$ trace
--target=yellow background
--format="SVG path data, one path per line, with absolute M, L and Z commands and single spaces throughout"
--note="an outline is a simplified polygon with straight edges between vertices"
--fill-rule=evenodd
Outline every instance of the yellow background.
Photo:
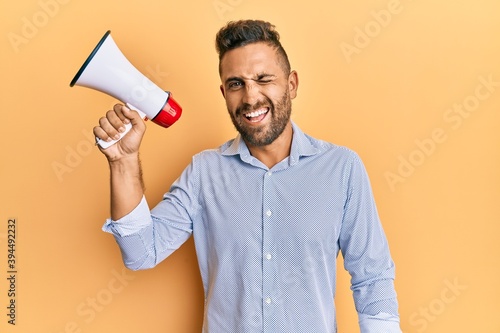
M 165 90 L 170 90 L 185 110 L 179 122 L 167 130 L 150 123 L 141 152 L 149 201 L 155 203 L 198 150 L 215 147 L 235 135 L 220 94 L 214 34 L 226 21 L 243 18 L 267 19 L 276 25 L 300 81 L 299 94 L 293 105 L 293 119 L 310 135 L 352 148 L 360 154 L 368 170 L 381 217 L 397 267 L 396 286 L 400 304 L 401 325 L 404 332 L 499 332 L 500 218 L 500 3 L 495 0 L 306 1 L 260 0 L 129 1 L 25 0 L 0 2 L 1 65 L 0 264 L 0 332 L 32 333 L 105 332 L 200 332 L 203 309 L 202 291 L 192 240 L 153 270 L 137 272 L 124 271 L 119 251 L 111 236 L 100 231 L 109 209 L 108 168 L 104 158 L 93 145 L 91 131 L 101 116 L 116 102 L 113 98 L 83 87 L 69 88 L 69 82 L 102 35 L 108 29 L 127 58 Z M 7 324 L 7 224 L 9 217 L 17 220 L 16 326 Z M 359 332 L 347 274 L 339 265 L 337 308 L 339 332 Z

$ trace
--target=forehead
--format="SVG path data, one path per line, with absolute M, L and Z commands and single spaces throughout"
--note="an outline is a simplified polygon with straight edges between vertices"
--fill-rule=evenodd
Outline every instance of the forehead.
M 259 42 L 246 45 L 226 52 L 221 60 L 220 66 L 221 70 L 221 79 L 223 80 L 228 77 L 252 77 L 257 74 L 267 73 L 268 74 L 277 74 L 281 69 L 279 62 L 279 56 L 275 48 L 265 43 Z

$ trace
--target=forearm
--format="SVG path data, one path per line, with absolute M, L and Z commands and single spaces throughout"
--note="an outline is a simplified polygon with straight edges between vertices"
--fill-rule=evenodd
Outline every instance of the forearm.
M 142 174 L 141 163 L 138 154 L 134 154 L 116 161 L 109 161 L 110 173 L 110 189 L 111 217 L 113 220 L 117 220 L 130 213 L 140 202 L 144 194 L 144 184 Z

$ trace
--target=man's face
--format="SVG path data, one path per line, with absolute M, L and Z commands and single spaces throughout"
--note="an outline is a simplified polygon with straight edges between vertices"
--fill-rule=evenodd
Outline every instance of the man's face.
M 286 73 L 281 65 L 279 56 L 274 48 L 264 43 L 253 43 L 227 52 L 221 60 L 221 90 L 225 98 L 228 111 L 234 125 L 247 144 L 255 146 L 263 146 L 271 144 L 282 133 L 289 121 L 291 112 L 291 99 L 295 98 L 298 81 L 296 72 Z

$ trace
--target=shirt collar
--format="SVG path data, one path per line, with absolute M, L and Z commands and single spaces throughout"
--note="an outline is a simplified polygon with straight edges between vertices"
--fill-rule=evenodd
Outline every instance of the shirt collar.
M 319 153 L 320 149 L 313 145 L 309 137 L 292 121 L 293 135 L 290 155 L 288 158 L 290 167 L 294 165 L 299 161 L 300 157 L 307 156 L 311 156 Z M 249 164 L 251 157 L 252 159 L 249 149 L 239 133 L 236 138 L 221 147 L 221 154 L 227 156 L 236 155 L 240 155 L 241 159 Z

